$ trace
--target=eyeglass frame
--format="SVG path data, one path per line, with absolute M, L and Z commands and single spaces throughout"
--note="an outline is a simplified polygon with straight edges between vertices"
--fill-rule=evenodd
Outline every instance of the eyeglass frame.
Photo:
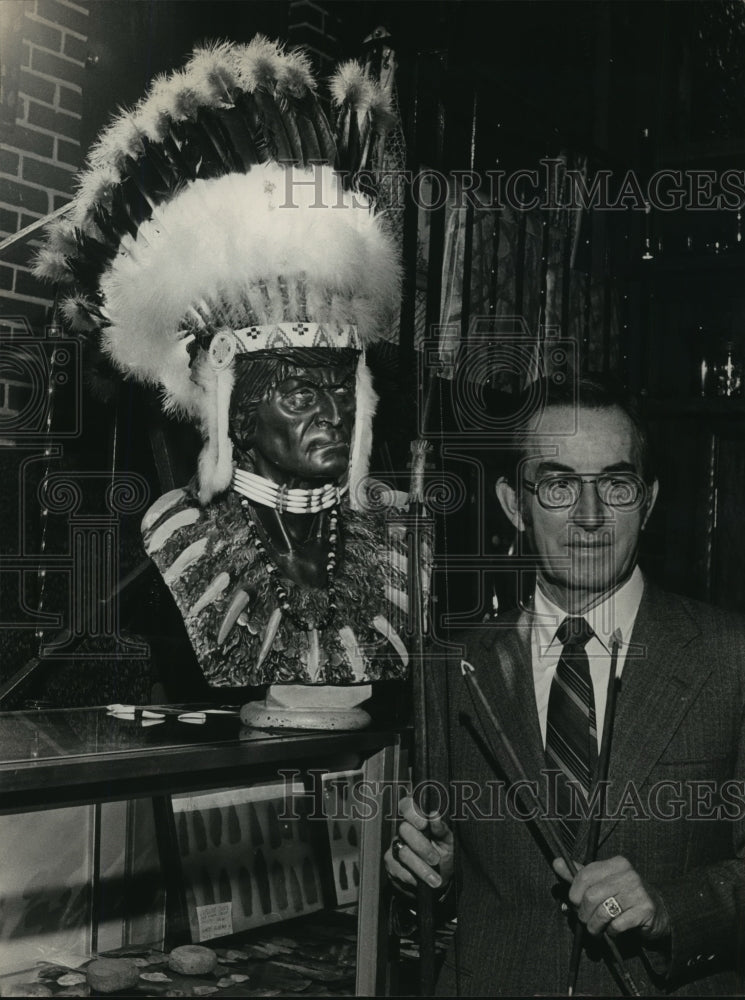
M 568 510 L 574 507 L 580 501 L 582 493 L 581 485 L 577 497 L 573 502 L 562 505 L 549 506 L 544 503 L 538 494 L 541 484 L 547 480 L 556 479 L 566 479 L 579 480 L 582 485 L 587 482 L 592 482 L 595 487 L 596 496 L 601 503 L 613 510 L 629 513 L 639 509 L 643 506 L 649 489 L 643 478 L 635 472 L 625 470 L 620 472 L 607 472 L 592 474 L 583 474 L 572 472 L 558 472 L 544 474 L 536 483 L 524 478 L 520 481 L 537 499 L 542 508 L 549 511 Z M 629 505 L 620 505 L 609 503 L 603 499 L 598 488 L 598 481 L 604 478 L 623 478 L 635 481 L 639 489 L 639 498 Z

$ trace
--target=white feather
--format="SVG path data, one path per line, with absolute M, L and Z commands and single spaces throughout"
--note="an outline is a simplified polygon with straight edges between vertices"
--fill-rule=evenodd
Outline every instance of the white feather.
M 224 591 L 230 583 L 230 575 L 226 572 L 222 572 L 215 576 L 204 592 L 187 613 L 186 618 L 196 617 L 203 610 L 217 599 Z
M 329 82 L 333 103 L 337 106 L 347 103 L 356 111 L 365 114 L 374 98 L 374 86 L 361 65 L 355 61 L 349 61 L 340 65 Z
M 194 542 L 185 549 L 168 569 L 163 572 L 163 579 L 170 587 L 174 584 L 187 568 L 200 559 L 206 550 L 208 542 L 208 538 L 204 537 Z
M 170 75 L 160 75 L 154 80 L 148 93 L 138 104 L 135 110 L 135 119 L 140 132 L 153 142 L 162 142 L 168 133 L 170 118 L 172 112 L 173 94 Z
M 398 634 L 386 617 L 382 615 L 377 615 L 373 620 L 372 624 L 378 632 L 387 638 L 398 654 L 401 659 L 404 666 L 408 666 L 409 658 L 408 650 Z
M 240 83 L 243 89 L 252 92 L 259 88 L 272 89 L 282 68 L 282 50 L 278 43 L 258 33 L 249 44 L 236 48 L 236 67 Z
M 96 308 L 94 304 L 81 295 L 74 295 L 62 301 L 60 308 L 63 315 L 73 329 L 82 332 L 89 332 L 98 329 L 99 324 L 90 312 Z
M 93 169 L 108 168 L 121 169 L 127 156 L 137 158 L 143 151 L 141 134 L 135 123 L 134 116 L 131 111 L 121 110 L 111 125 L 103 132 L 90 152 L 88 158 L 88 162 Z
M 356 637 L 350 626 L 343 626 L 337 630 L 352 670 L 354 679 L 358 681 L 364 678 L 366 664 L 365 660 Z
M 295 50 L 285 54 L 278 72 L 277 85 L 279 90 L 289 93 L 294 97 L 301 98 L 309 91 L 314 91 L 316 86 L 309 57 L 303 51 Z
M 69 268 L 64 255 L 57 251 L 45 247 L 40 249 L 34 257 L 33 272 L 38 278 L 52 282 L 72 283 L 73 275 Z
M 195 507 L 190 507 L 176 513 L 170 517 L 158 528 L 152 534 L 145 544 L 146 552 L 150 555 L 160 550 L 165 543 L 177 530 L 195 523 L 201 516 L 199 509 Z
M 225 100 L 229 100 L 233 91 L 238 85 L 238 79 L 234 46 L 229 42 L 214 42 L 197 47 L 186 68 L 195 81 L 195 88 L 205 93 L 210 91 Z
M 143 517 L 141 524 L 141 530 L 143 533 L 149 530 L 161 516 L 178 503 L 186 496 L 185 491 L 181 488 L 177 488 L 162 495 L 153 503 Z
M 255 669 L 258 671 L 271 650 L 275 638 L 277 634 L 282 617 L 282 611 L 277 607 L 272 613 L 265 627 L 262 643 L 257 660 Z
M 319 634 L 317 629 L 311 628 L 308 632 L 307 668 L 311 681 L 315 683 L 318 679 L 320 668 L 320 647 Z
M 240 587 L 232 597 L 224 616 L 217 635 L 217 645 L 221 646 L 224 642 L 241 614 L 250 602 L 250 595 Z
M 109 202 L 114 188 L 121 180 L 121 173 L 110 165 L 106 164 L 90 170 L 81 175 L 78 186 L 78 191 L 73 208 L 72 222 L 79 227 L 83 227 L 89 222 L 94 206 L 100 202 Z
M 385 584 L 385 595 L 387 600 L 406 614 L 408 614 L 408 598 L 407 594 L 389 584 Z

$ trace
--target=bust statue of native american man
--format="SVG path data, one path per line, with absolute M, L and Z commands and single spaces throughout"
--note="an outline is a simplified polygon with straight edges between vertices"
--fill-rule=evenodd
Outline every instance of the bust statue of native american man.
M 367 510 L 364 501 L 375 398 L 363 351 L 384 332 L 399 304 L 399 275 L 395 247 L 369 201 L 337 170 L 342 151 L 362 153 L 376 142 L 375 112 L 384 112 L 382 95 L 358 66 L 345 65 L 331 88 L 340 110 L 336 142 L 315 96 L 315 85 L 304 57 L 259 37 L 247 45 L 222 44 L 197 50 L 183 70 L 157 82 L 132 112 L 122 114 L 94 146 L 69 217 L 53 224 L 36 273 L 76 282 L 62 309 L 73 329 L 99 336 L 104 350 L 127 375 L 160 386 L 166 406 L 197 422 L 205 441 L 194 483 L 160 497 L 143 519 L 144 543 L 179 606 L 204 676 L 212 686 L 271 685 L 265 706 L 247 709 L 248 722 L 281 724 L 276 707 L 284 704 L 294 725 L 335 725 L 334 718 L 318 710 L 316 694 L 335 690 L 337 708 L 361 700 L 369 682 L 405 676 L 408 659 L 401 628 L 406 611 L 406 572 L 402 538 L 387 513 Z

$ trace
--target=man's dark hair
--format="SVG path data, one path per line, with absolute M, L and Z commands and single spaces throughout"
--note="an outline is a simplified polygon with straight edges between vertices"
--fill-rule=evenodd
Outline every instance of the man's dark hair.
M 648 484 L 652 482 L 655 475 L 654 462 L 647 427 L 636 401 L 614 376 L 583 375 L 573 379 L 570 377 L 560 381 L 552 377 L 544 377 L 531 384 L 521 395 L 516 412 L 522 416 L 515 430 L 513 444 L 514 449 L 512 474 L 514 478 L 521 460 L 525 457 L 525 432 L 528 421 L 550 407 L 559 406 L 576 407 L 586 409 L 618 409 L 626 415 L 632 426 L 643 479 Z

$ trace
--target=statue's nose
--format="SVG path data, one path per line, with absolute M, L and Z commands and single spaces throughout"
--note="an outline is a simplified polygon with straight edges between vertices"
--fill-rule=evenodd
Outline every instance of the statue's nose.
M 340 426 L 342 422 L 341 412 L 338 400 L 332 392 L 324 392 L 319 395 L 319 404 L 317 418 L 319 422 L 327 423 L 333 426 Z

